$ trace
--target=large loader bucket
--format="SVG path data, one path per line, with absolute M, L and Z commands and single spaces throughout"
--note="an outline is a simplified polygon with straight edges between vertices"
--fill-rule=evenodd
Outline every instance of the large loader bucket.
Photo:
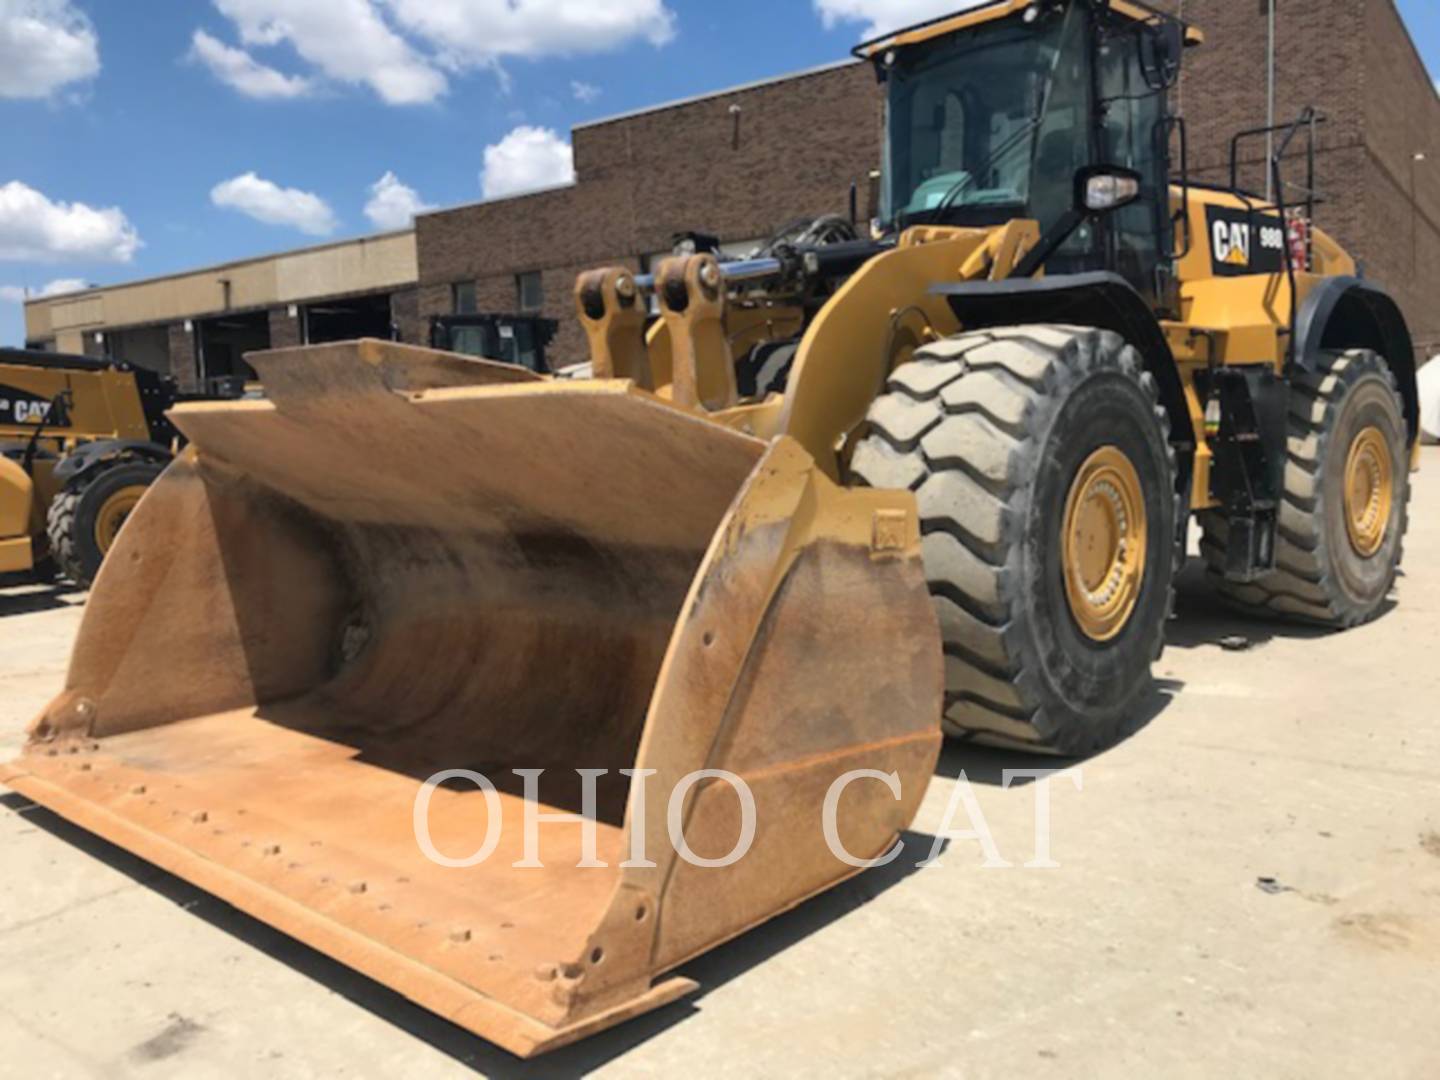
M 266 353 L 256 358 L 270 400 L 184 405 L 173 417 L 193 443 L 134 512 L 94 586 L 64 691 L 34 725 L 28 751 L 2 771 L 10 787 L 519 1055 L 540 1053 L 672 1000 L 695 985 L 665 972 L 858 871 L 827 842 L 826 793 L 851 769 L 896 774 L 897 788 L 867 775 L 837 790 L 831 834 L 856 861 L 882 855 L 915 814 L 939 749 L 943 656 L 920 562 L 915 510 L 910 495 L 836 488 L 793 441 L 763 443 L 666 404 L 624 382 L 556 382 L 424 350 L 370 342 Z M 526 852 L 525 810 L 572 815 L 582 808 L 581 770 L 609 770 L 598 778 L 594 859 L 587 860 L 581 823 L 540 823 L 537 852 Z M 740 789 L 702 770 L 728 770 L 753 795 L 753 843 L 731 865 L 711 866 L 744 840 Z M 427 779 L 444 770 L 473 770 L 497 788 L 454 777 L 417 801 Z M 533 801 L 513 769 L 544 770 Z

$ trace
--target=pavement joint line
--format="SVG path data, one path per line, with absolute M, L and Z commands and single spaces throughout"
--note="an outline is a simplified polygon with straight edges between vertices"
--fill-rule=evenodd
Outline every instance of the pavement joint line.
M 141 886 L 141 882 L 129 881 L 98 894 L 75 901 L 59 908 L 6 925 L 0 926 L 0 937 L 6 937 L 36 925 L 86 908 L 94 904 L 111 898 Z

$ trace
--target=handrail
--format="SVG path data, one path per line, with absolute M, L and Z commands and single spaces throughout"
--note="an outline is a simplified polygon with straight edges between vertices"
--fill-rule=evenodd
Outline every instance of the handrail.
M 1324 119 L 1314 107 L 1307 106 L 1291 125 L 1242 134 L 1232 141 L 1232 178 L 1236 176 L 1237 166 L 1236 150 L 1240 138 L 1249 135 L 1285 131 L 1284 137 L 1275 148 L 1269 162 L 1274 190 L 1274 201 L 1281 220 L 1285 269 L 1290 291 L 1291 304 L 1286 351 L 1286 369 L 1293 367 L 1295 359 L 1299 301 L 1298 294 L 1298 275 L 1291 238 L 1289 212 L 1285 200 L 1282 164 L 1291 143 L 1304 128 L 1309 131 L 1307 190 L 1310 194 L 1307 203 L 1307 219 L 1313 218 L 1315 178 L 1315 130 Z
M 1287 134 L 1283 144 L 1286 148 L 1300 128 L 1308 126 L 1312 129 L 1311 155 L 1313 159 L 1313 131 L 1319 125 L 1328 122 L 1329 118 L 1312 107 L 1306 107 L 1297 120 L 1290 123 L 1244 130 L 1236 134 L 1231 140 L 1230 157 L 1230 185 L 1232 189 L 1239 189 L 1239 147 L 1242 140 L 1283 132 Z M 1313 160 L 1311 166 L 1311 185 L 1313 189 Z

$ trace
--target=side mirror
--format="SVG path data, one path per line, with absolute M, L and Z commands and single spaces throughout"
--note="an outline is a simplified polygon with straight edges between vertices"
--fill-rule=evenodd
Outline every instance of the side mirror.
M 1087 215 L 1112 212 L 1136 202 L 1142 195 L 1142 175 L 1134 170 L 1119 166 L 1102 165 L 1083 168 L 1076 174 L 1075 209 Z
M 1146 25 L 1140 30 L 1139 61 L 1144 80 L 1151 89 L 1158 92 L 1170 89 L 1178 82 L 1181 70 L 1185 45 L 1185 28 L 1183 23 L 1166 17 L 1157 24 Z

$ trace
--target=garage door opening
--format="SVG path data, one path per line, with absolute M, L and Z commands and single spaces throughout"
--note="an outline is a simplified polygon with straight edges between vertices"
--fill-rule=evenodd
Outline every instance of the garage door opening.
M 247 353 L 268 350 L 271 344 L 268 313 L 262 311 L 242 314 L 229 314 L 196 323 L 201 371 L 207 384 L 216 379 L 240 377 L 248 381 L 258 381 L 258 375 L 243 358 Z
M 524 367 L 541 374 L 551 373 L 546 350 L 558 331 L 559 322 L 535 316 L 490 315 L 473 314 L 431 317 L 430 347 Z
M 164 375 L 170 375 L 171 368 L 168 326 L 155 326 L 110 331 L 105 335 L 109 353 L 114 359 Z
M 310 344 L 322 344 L 366 338 L 389 340 L 394 338 L 390 298 L 388 293 L 317 303 L 305 308 L 306 341 Z

